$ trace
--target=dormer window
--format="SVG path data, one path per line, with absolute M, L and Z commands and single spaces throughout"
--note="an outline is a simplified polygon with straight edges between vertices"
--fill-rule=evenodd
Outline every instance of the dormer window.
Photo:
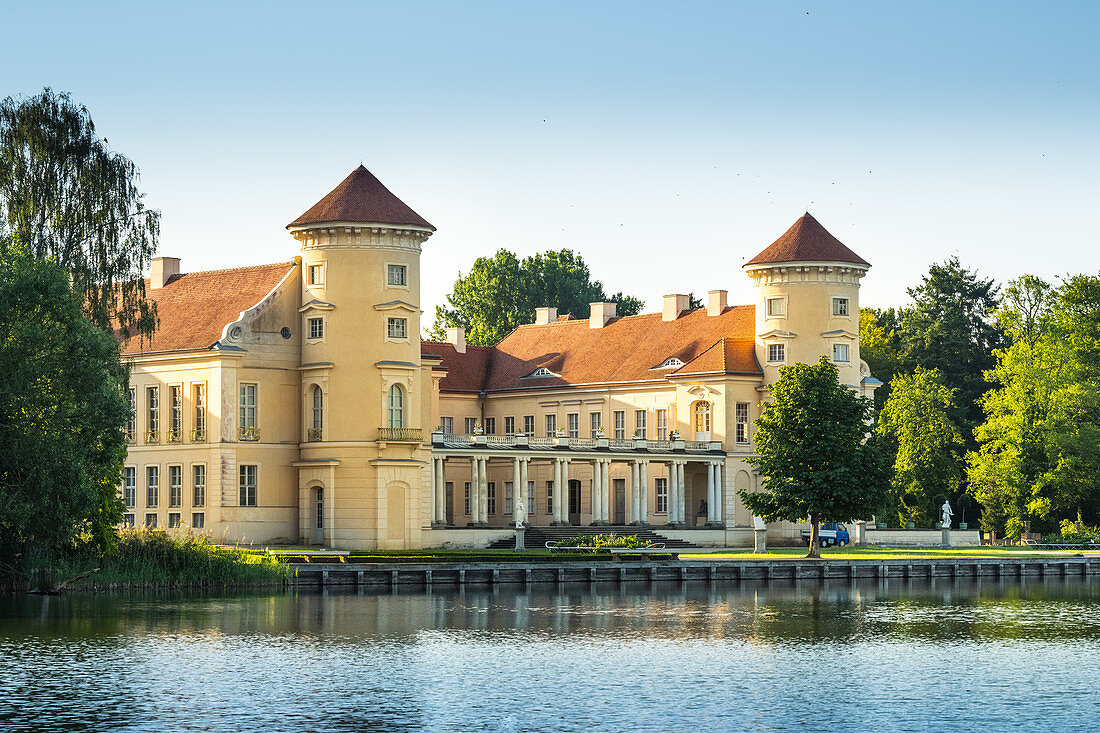
M 559 376 L 548 369 L 544 367 L 540 367 L 524 378 L 536 378 L 555 377 Z
M 684 362 L 678 358 L 674 357 L 670 357 L 654 369 L 663 369 L 678 368 L 684 366 Z

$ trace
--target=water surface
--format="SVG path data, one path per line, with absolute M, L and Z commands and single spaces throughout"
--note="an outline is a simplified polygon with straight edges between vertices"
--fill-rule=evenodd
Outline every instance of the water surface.
M 135 595 L 0 598 L 0 730 L 374 731 L 927 730 L 1092 730 L 1100 699 L 1100 580 L 1052 578 L 1020 585 L 1013 581 L 808 582 L 762 585 L 671 583 L 366 593 L 293 593 L 223 596 Z

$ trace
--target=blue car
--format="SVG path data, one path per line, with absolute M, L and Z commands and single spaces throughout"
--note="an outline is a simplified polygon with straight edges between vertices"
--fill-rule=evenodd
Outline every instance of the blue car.
M 842 547 L 850 543 L 849 532 L 843 523 L 828 522 L 821 525 L 819 532 L 819 539 L 821 547 L 838 546 Z M 810 544 L 811 529 L 803 529 L 801 532 L 801 537 L 804 543 L 808 545 Z

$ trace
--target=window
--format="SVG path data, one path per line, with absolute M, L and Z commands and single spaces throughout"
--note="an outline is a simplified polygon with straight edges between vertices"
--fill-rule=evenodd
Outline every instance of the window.
M 194 529 L 203 529 L 205 525 L 205 515 L 201 511 L 196 513 L 192 513 L 191 526 Z
M 154 443 L 159 442 L 159 387 L 147 387 L 147 420 L 146 443 Z
M 205 464 L 197 464 L 193 466 L 193 507 L 203 507 L 205 504 L 206 488 L 206 468 Z
M 668 440 L 668 424 L 667 409 L 655 409 L 656 434 L 656 438 L 661 441 Z
M 781 297 L 767 298 L 767 317 L 782 317 L 786 315 L 785 312 L 786 299 Z
M 749 442 L 749 403 L 740 402 L 735 405 L 736 425 L 736 442 L 744 444 Z
M 833 362 L 844 363 L 849 362 L 849 348 L 847 344 L 833 344 Z
M 407 338 L 407 319 L 403 318 L 388 318 L 387 333 L 388 337 L 393 338 Z
M 136 388 L 130 388 L 128 391 L 128 412 L 126 426 L 126 436 L 128 441 L 133 441 L 136 433 Z
M 316 441 L 322 439 L 323 419 L 323 391 L 319 385 L 314 385 L 312 392 L 312 428 L 308 436 L 309 440 Z
M 711 403 L 704 401 L 697 401 L 694 406 L 694 423 L 696 435 L 696 440 L 701 439 L 698 435 L 703 434 L 709 435 L 711 428 Z
M 515 436 L 515 418 L 510 416 L 504 418 L 504 431 L 506 436 Z
M 535 494 L 535 481 L 528 481 L 528 516 L 534 516 L 536 507 Z
M 579 438 L 579 413 L 569 413 L 567 416 L 567 429 L 569 438 Z
M 654 369 L 663 369 L 676 368 L 684 366 L 684 362 L 680 359 L 676 357 L 670 357 Z
M 448 434 L 453 434 L 453 417 L 441 417 L 441 428 L 443 433 Z
M 389 428 L 404 428 L 404 414 L 403 410 L 404 400 L 403 388 L 398 384 L 394 384 L 390 386 L 389 395 Z
M 834 297 L 832 300 L 832 312 L 833 316 L 841 317 L 845 317 L 849 315 L 849 299 L 845 297 Z
M 241 384 L 239 390 L 239 439 L 244 440 L 256 440 L 257 408 L 257 384 Z
M 667 513 L 668 509 L 668 478 L 655 478 L 655 513 Z
M 245 507 L 253 507 L 257 506 L 257 466 L 245 464 L 239 467 L 240 506 Z
M 182 386 L 172 384 L 169 388 L 170 416 L 170 425 L 167 437 L 167 442 L 172 443 L 180 442 L 181 438 L 183 420 L 182 399 Z
M 785 362 L 785 344 L 768 344 L 768 362 Z
M 552 437 L 556 435 L 556 415 L 546 415 L 545 419 L 546 427 L 546 437 Z
M 308 319 L 308 339 L 320 339 L 324 337 L 324 319 L 319 317 Z
M 485 418 L 484 423 L 484 433 L 487 435 L 496 435 L 495 418 L 489 417 L 491 418 Z
M 535 420 L 533 415 L 527 415 L 523 417 L 524 425 L 524 434 L 528 436 L 534 436 L 535 432 Z
M 169 472 L 169 508 L 179 508 L 182 504 L 182 466 L 176 465 L 168 466 Z
M 194 412 L 194 419 L 192 433 L 192 442 L 202 442 L 206 440 L 206 383 L 201 383 L 192 385 L 192 397 Z
M 145 516 L 145 526 L 150 529 L 155 529 L 157 526 L 157 514 L 153 513 L 147 513 Z
M 505 499 L 504 514 L 509 515 L 513 514 L 513 494 L 514 488 L 512 482 L 505 482 Z
M 635 410 L 636 425 L 635 436 L 643 439 L 647 437 L 647 412 L 644 410 Z
M 146 508 L 156 508 L 159 503 L 159 466 L 147 466 L 147 495 Z
M 170 512 L 168 515 L 168 528 L 178 528 L 181 523 L 181 514 L 178 512 Z
M 464 487 L 464 515 L 471 515 L 471 482 L 465 482 Z
M 475 432 L 477 422 L 476 418 L 468 417 L 464 419 L 464 430 L 465 434 L 469 435 Z
M 125 467 L 124 472 L 124 477 L 123 496 L 125 509 L 133 509 L 136 505 L 136 467 Z
M 495 482 L 488 482 L 487 487 L 487 514 L 491 515 L 496 514 L 496 501 Z
M 602 427 L 602 413 L 594 412 L 590 414 L 590 423 L 591 437 L 596 438 Z
M 135 526 L 135 514 L 131 513 L 125 513 L 123 519 L 123 524 L 125 527 L 132 528 Z
M 308 266 L 308 284 L 312 286 L 319 286 L 324 284 L 324 269 L 322 264 L 314 264 Z
M 547 500 L 546 509 L 546 515 L 553 515 L 553 481 L 546 481 L 546 496 Z
M 532 378 L 549 377 L 558 376 L 548 369 L 544 367 L 539 367 L 534 371 L 530 374 L 529 374 L 527 378 Z
M 625 440 L 625 411 L 616 411 L 613 413 L 614 425 L 614 438 L 617 440 Z
M 407 266 L 400 264 L 387 264 L 387 284 L 390 286 L 407 286 Z

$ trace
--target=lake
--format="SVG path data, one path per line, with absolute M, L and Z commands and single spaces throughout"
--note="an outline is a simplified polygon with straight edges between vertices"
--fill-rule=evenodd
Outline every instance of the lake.
M 384 592 L 28 597 L 0 597 L 0 730 L 289 731 L 588 731 L 967 730 L 1095 730 L 1100 690 L 1100 580 L 1051 578 L 1026 582 L 965 580 L 743 584 L 672 583 Z

